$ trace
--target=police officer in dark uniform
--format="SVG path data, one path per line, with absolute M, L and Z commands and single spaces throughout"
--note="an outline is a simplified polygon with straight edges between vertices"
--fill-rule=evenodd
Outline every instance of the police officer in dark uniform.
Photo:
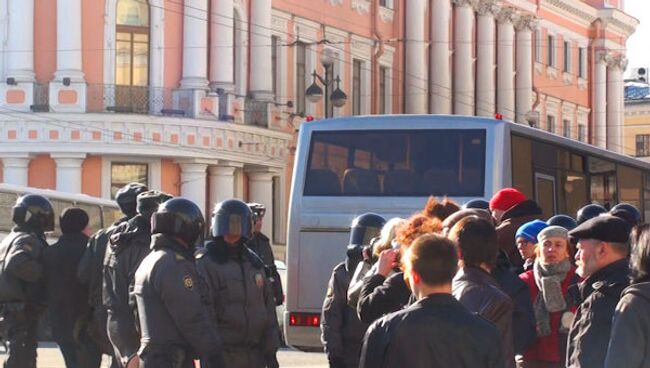
M 138 354 L 144 368 L 193 368 L 194 353 L 200 356 L 204 367 L 223 367 L 223 361 L 221 357 L 221 341 L 213 320 L 210 316 L 209 300 L 207 287 L 198 274 L 194 259 L 195 244 L 200 240 L 205 228 L 204 218 L 199 208 L 192 202 L 183 198 L 173 198 L 161 204 L 152 218 L 152 230 L 151 253 L 144 259 L 136 272 L 134 289 L 142 337 Z
M 103 266 L 110 235 L 122 223 L 127 221 L 136 215 L 137 195 L 148 190 L 145 185 L 138 183 L 129 183 L 117 192 L 115 199 L 124 216 L 107 228 L 100 230 L 91 236 L 83 256 L 78 267 L 77 275 L 81 283 L 88 286 L 89 303 L 91 308 L 91 314 L 88 319 L 86 328 L 104 354 L 114 356 L 114 351 L 107 334 L 107 314 L 102 301 Z M 101 361 L 100 355 L 90 368 L 99 368 Z M 118 363 L 114 357 L 110 368 L 119 368 Z
M 275 355 L 278 348 L 278 326 L 275 311 L 275 304 L 264 265 L 260 258 L 245 245 L 251 235 L 252 215 L 247 204 L 234 198 L 217 204 L 212 217 L 212 241 L 208 242 L 205 248 L 197 253 L 197 268 L 206 280 L 210 289 L 217 324 L 223 340 L 225 368 L 267 368 L 279 367 Z
M 130 303 L 130 292 L 133 286 L 135 273 L 142 260 L 150 253 L 151 231 L 151 217 L 161 203 L 172 198 L 169 194 L 153 190 L 141 193 L 137 197 L 137 215 L 128 221 L 121 224 L 115 229 L 110 237 L 110 245 L 107 249 L 104 263 L 103 304 L 107 311 L 107 332 L 114 349 L 116 357 L 124 367 L 127 361 L 136 354 L 140 343 L 140 335 L 136 327 L 134 303 Z
M 0 244 L 0 302 L 6 328 L 6 338 L 8 342 L 7 358 L 4 364 L 4 368 L 36 368 L 37 330 L 39 317 L 44 310 L 45 294 L 44 285 L 42 281 L 43 265 L 41 257 L 43 251 L 47 245 L 44 232 L 54 230 L 54 212 L 51 204 L 44 196 L 27 194 L 18 198 L 16 203 L 12 210 L 12 220 L 16 225 L 11 232 Z
M 284 295 L 280 277 L 275 264 L 275 259 L 269 238 L 261 232 L 262 225 L 266 210 L 264 205 L 257 203 L 249 203 L 248 205 L 251 210 L 253 218 L 253 229 L 251 239 L 247 242 L 247 246 L 264 262 L 267 271 L 270 275 L 269 281 L 272 289 L 276 306 L 279 306 L 283 304 Z

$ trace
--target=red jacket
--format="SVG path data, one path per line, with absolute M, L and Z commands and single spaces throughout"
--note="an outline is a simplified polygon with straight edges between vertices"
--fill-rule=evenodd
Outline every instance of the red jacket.
M 551 330 L 551 334 L 544 337 L 538 337 L 535 343 L 524 355 L 524 361 L 564 362 L 566 358 L 564 354 L 567 349 L 561 349 L 561 344 L 567 345 L 566 336 L 559 333 L 561 320 L 563 312 L 554 312 L 550 314 Z M 538 295 L 539 290 L 535 282 L 533 270 L 529 270 L 518 276 L 528 285 L 533 305 Z M 575 276 L 575 267 L 571 267 L 562 283 L 562 291 L 566 299 L 568 287 L 580 280 Z M 570 310 L 575 314 L 577 305 L 571 305 Z

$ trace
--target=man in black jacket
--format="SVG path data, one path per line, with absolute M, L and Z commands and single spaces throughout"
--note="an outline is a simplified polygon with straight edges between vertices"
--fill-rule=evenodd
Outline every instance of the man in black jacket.
M 140 343 L 140 338 L 135 319 L 135 305 L 130 297 L 133 286 L 135 273 L 142 260 L 150 253 L 151 229 L 151 217 L 160 204 L 173 197 L 160 191 L 148 191 L 138 194 L 137 199 L 137 215 L 127 222 L 121 224 L 115 229 L 110 237 L 110 245 L 106 250 L 103 274 L 103 304 L 107 312 L 107 331 L 115 352 L 115 356 L 124 367 L 127 361 L 136 354 Z
M 585 279 L 579 286 L 578 295 L 580 303 L 569 333 L 567 355 L 567 368 L 599 368 L 604 366 L 611 330 L 613 316 L 622 291 L 629 283 L 628 275 L 629 271 L 628 263 L 630 226 L 626 221 L 612 215 L 603 215 L 591 219 L 581 224 L 569 233 L 571 237 L 578 240 L 576 257 L 577 274 Z
M 47 291 L 48 310 L 52 329 L 52 334 L 62 353 L 67 368 L 78 368 L 97 366 L 101 354 L 97 345 L 86 335 L 85 331 L 76 329 L 81 320 L 90 311 L 87 303 L 88 293 L 87 287 L 81 284 L 76 277 L 76 270 L 87 244 L 89 231 L 88 227 L 89 219 L 87 214 L 83 209 L 72 207 L 63 210 L 60 216 L 59 222 L 62 234 L 56 243 L 46 248 L 43 253 L 44 269 Z
M 452 241 L 434 234 L 420 236 L 411 246 L 404 257 L 405 273 L 417 302 L 405 309 L 387 316 L 373 323 L 366 334 L 362 351 L 360 368 L 416 368 L 443 367 L 466 368 L 504 368 L 499 335 L 492 324 L 469 311 L 451 295 L 451 282 L 457 270 L 458 257 L 455 245 Z

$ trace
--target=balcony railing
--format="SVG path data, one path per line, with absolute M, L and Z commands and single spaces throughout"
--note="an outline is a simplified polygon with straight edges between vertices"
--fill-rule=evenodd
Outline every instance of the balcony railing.
M 145 86 L 100 85 L 95 85 L 89 84 L 87 88 L 87 101 L 86 112 L 104 112 L 127 113 L 143 114 L 166 115 L 185 115 L 184 109 L 174 109 L 172 90 L 168 88 L 161 88 Z

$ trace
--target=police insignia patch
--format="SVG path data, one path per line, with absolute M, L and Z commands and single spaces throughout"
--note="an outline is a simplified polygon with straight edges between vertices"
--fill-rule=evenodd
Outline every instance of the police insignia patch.
M 264 277 L 262 274 L 258 273 L 256 274 L 255 275 L 255 281 L 258 288 L 262 288 L 264 285 Z
M 190 275 L 186 275 L 185 277 L 184 275 L 183 281 L 184 287 L 189 290 L 192 290 L 194 285 L 193 284 L 193 280 Z

